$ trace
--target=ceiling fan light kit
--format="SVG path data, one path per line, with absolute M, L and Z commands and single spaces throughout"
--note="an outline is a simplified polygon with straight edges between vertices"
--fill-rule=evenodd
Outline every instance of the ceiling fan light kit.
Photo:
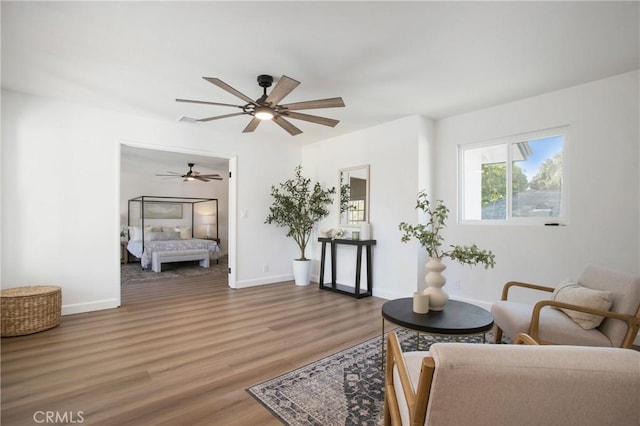
M 249 115 L 253 117 L 244 129 L 242 133 L 253 132 L 262 120 L 271 120 L 293 136 L 303 132 L 286 119 L 296 119 L 331 127 L 335 127 L 340 121 L 334 119 L 295 112 L 299 110 L 344 107 L 344 102 L 340 97 L 298 102 L 286 104 L 279 103 L 301 83 L 284 75 L 279 80 L 267 96 L 267 89 L 273 85 L 273 76 L 263 74 L 257 77 L 257 83 L 264 89 L 261 97 L 254 100 L 217 78 L 202 77 L 207 81 L 243 100 L 246 104 L 240 105 L 185 99 L 176 99 L 177 102 L 233 107 L 242 110 L 240 112 L 198 119 L 190 119 L 196 122 L 203 122 L 243 115 Z M 182 121 L 189 121 L 184 115 Z
M 274 118 L 274 114 L 270 108 L 264 106 L 260 106 L 255 109 L 255 113 L 254 116 L 259 119 L 262 120 L 270 120 Z

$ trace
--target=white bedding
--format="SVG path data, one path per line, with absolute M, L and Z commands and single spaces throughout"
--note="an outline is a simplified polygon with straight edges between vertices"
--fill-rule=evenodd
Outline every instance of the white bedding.
M 209 250 L 211 260 L 216 260 L 222 256 L 222 252 L 215 240 L 193 239 L 185 240 L 167 240 L 145 241 L 144 248 L 144 253 L 142 253 L 142 240 L 130 240 L 127 246 L 127 250 L 136 257 L 141 259 L 141 267 L 148 268 L 151 264 L 152 255 L 154 251 L 163 251 L 199 249 L 205 249 Z

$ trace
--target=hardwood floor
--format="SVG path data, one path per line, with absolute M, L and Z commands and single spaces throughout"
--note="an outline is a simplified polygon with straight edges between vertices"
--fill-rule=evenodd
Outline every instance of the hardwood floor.
M 56 328 L 33 335 L 1 339 L 1 420 L 3 425 L 36 424 L 49 411 L 64 415 L 70 423 L 97 425 L 277 425 L 281 423 L 246 392 L 246 388 L 378 335 L 381 327 L 380 309 L 385 300 L 372 297 L 357 300 L 347 296 L 319 290 L 316 285 L 297 287 L 291 282 L 237 290 L 228 289 L 225 279 L 198 278 L 123 286 L 121 308 L 63 317 L 62 324 Z

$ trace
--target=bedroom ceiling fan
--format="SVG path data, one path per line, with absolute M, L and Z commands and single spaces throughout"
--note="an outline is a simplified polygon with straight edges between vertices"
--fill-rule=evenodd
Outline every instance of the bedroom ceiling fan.
M 197 180 L 205 182 L 209 182 L 211 180 L 222 180 L 222 177 L 218 174 L 200 174 L 199 172 L 192 170 L 195 163 L 188 163 L 189 169 L 187 173 L 183 174 L 176 172 L 168 171 L 169 174 L 156 174 L 156 176 L 165 177 L 165 179 L 178 178 L 183 178 L 184 182 L 190 181 Z
M 273 83 L 273 77 L 269 75 L 259 75 L 257 79 L 259 86 L 263 88 L 263 95 L 255 101 L 217 78 L 202 77 L 207 81 L 243 100 L 246 104 L 242 105 L 183 99 L 176 99 L 177 102 L 183 102 L 200 104 L 232 107 L 241 109 L 241 112 L 209 117 L 194 120 L 198 122 L 203 122 L 243 115 L 249 115 L 253 117 L 244 129 L 243 133 L 254 131 L 262 120 L 271 120 L 293 136 L 303 132 L 286 119 L 297 119 L 327 126 L 334 127 L 338 124 L 339 120 L 295 112 L 299 110 L 344 107 L 345 105 L 341 97 L 332 98 L 282 104 L 279 103 L 301 83 L 284 75 L 279 80 L 267 96 L 267 90 Z

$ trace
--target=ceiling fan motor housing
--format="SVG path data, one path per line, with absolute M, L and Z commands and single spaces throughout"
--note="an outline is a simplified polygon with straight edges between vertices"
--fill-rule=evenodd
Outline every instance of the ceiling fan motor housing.
M 260 75 L 257 77 L 257 81 L 260 87 L 266 88 L 271 86 L 273 82 L 273 77 L 269 75 Z

